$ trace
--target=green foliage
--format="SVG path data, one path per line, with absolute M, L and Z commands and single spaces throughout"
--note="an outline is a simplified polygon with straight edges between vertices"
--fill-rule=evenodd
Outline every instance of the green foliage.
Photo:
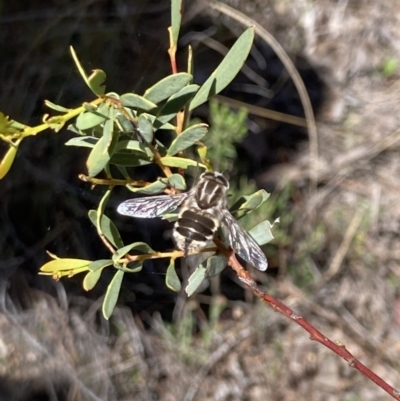
M 208 150 L 208 155 L 214 166 L 217 171 L 226 171 L 235 172 L 233 167 L 237 156 L 235 145 L 239 143 L 245 136 L 247 132 L 246 123 L 248 113 L 244 110 L 240 110 L 234 113 L 228 106 L 221 104 L 215 100 L 210 100 L 210 119 L 211 127 L 209 133 L 204 142 Z
M 28 136 L 35 135 L 47 129 L 58 131 L 68 123 L 68 127 L 76 136 L 65 144 L 87 149 L 87 174 L 83 179 L 93 185 L 105 185 L 106 189 L 97 209 L 89 211 L 89 217 L 103 243 L 110 253 L 110 259 L 98 260 L 62 259 L 50 254 L 53 259 L 41 268 L 42 274 L 51 275 L 55 278 L 85 273 L 83 285 L 86 290 L 91 290 L 99 280 L 104 269 L 111 267 L 115 269 L 115 274 L 108 287 L 103 304 L 103 314 L 108 319 L 112 313 L 118 298 L 124 274 L 141 271 L 145 260 L 157 258 L 170 258 L 170 264 L 167 270 L 166 285 L 177 292 L 181 289 L 181 283 L 175 269 L 175 259 L 184 256 L 183 251 L 157 252 L 142 242 L 125 245 L 116 226 L 104 212 L 115 185 L 123 185 L 130 191 L 144 194 L 175 193 L 186 189 L 185 172 L 190 166 L 199 169 L 212 169 L 211 159 L 218 170 L 231 170 L 236 156 L 234 144 L 241 140 L 245 134 L 246 112 L 233 113 L 226 107 L 211 102 L 211 121 L 214 127 L 209 134 L 207 124 L 201 123 L 189 125 L 189 111 L 203 103 L 222 90 L 231 82 L 242 67 L 250 51 L 254 36 L 254 30 L 251 26 L 239 38 L 216 69 L 201 87 L 192 83 L 192 56 L 189 48 L 187 72 L 178 72 L 175 56 L 180 25 L 180 12 L 182 5 L 180 0 L 172 0 L 171 7 L 170 47 L 169 51 L 172 74 L 155 83 L 141 94 L 131 92 L 120 94 L 106 91 L 106 73 L 98 68 L 87 74 L 73 48 L 69 49 L 77 69 L 83 80 L 96 98 L 72 110 L 45 100 L 46 106 L 57 114 L 51 117 L 44 115 L 42 124 L 36 127 L 30 127 L 12 120 L 0 113 L 0 139 L 8 143 L 9 148 L 0 163 L 0 179 L 5 176 L 11 167 L 21 141 Z M 199 251 L 198 267 L 190 278 L 186 290 L 189 295 L 196 291 L 205 278 L 219 274 L 226 265 L 226 258 L 215 254 L 216 248 Z M 252 195 L 242 197 L 235 205 L 238 218 L 258 209 L 269 197 L 264 191 L 258 191 Z M 135 167 L 149 164 L 157 164 L 165 176 L 150 184 L 132 179 Z M 271 239 L 270 224 L 264 220 L 251 232 L 261 245 Z M 172 138 L 171 143 L 161 143 L 159 133 L 160 129 L 170 131 Z M 191 148 L 196 148 L 201 160 L 194 157 Z M 169 214 L 166 218 L 173 219 L 177 216 Z
M 392 57 L 385 60 L 382 66 L 382 71 L 383 75 L 389 78 L 397 74 L 399 69 L 399 64 L 398 60 L 394 57 Z

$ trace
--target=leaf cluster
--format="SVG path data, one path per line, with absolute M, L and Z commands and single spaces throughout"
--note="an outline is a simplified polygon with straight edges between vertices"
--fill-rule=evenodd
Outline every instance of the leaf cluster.
M 115 273 L 108 287 L 103 305 L 103 313 L 106 318 L 110 317 L 117 301 L 124 274 L 140 272 L 146 259 L 170 258 L 166 276 L 166 286 L 176 291 L 181 291 L 181 283 L 175 269 L 175 260 L 183 255 L 183 251 L 157 252 L 144 242 L 125 244 L 116 226 L 104 212 L 115 186 L 124 186 L 132 192 L 144 194 L 175 193 L 186 189 L 185 171 L 190 167 L 212 170 L 212 165 L 207 156 L 208 148 L 202 141 L 208 131 L 208 126 L 202 122 L 192 125 L 188 124 L 190 111 L 207 101 L 226 87 L 236 75 L 248 56 L 254 37 L 254 28 L 248 28 L 238 39 L 217 68 L 202 86 L 194 84 L 191 69 L 191 49 L 189 53 L 187 72 L 177 72 L 175 56 L 180 19 L 176 6 L 177 2 L 173 0 L 169 52 L 173 73 L 151 86 L 141 94 L 131 92 L 120 94 L 106 91 L 106 73 L 98 68 L 90 74 L 86 73 L 73 48 L 71 48 L 72 57 L 83 80 L 96 97 L 73 110 L 46 100 L 46 106 L 58 114 L 51 116 L 45 115 L 40 126 L 28 127 L 0 114 L 0 138 L 9 144 L 9 149 L 0 164 L 0 179 L 9 171 L 21 142 L 25 137 L 37 134 L 46 129 L 53 129 L 56 133 L 68 123 L 68 129 L 75 133 L 75 137 L 69 140 L 65 145 L 87 148 L 87 175 L 80 175 L 82 179 L 94 185 L 105 185 L 105 192 L 96 210 L 89 210 L 89 217 L 104 244 L 110 252 L 110 258 L 102 260 L 62 259 L 50 253 L 52 260 L 41 267 L 42 274 L 50 275 L 57 279 L 64 276 L 70 277 L 80 273 L 86 273 L 82 284 L 86 290 L 91 290 L 96 284 L 105 268 L 114 267 Z M 202 250 L 195 255 L 197 268 L 190 278 L 186 291 L 190 295 L 195 291 L 204 279 L 219 274 L 226 265 L 226 257 L 217 254 L 217 247 Z M 239 218 L 258 208 L 269 197 L 263 190 L 242 198 L 233 206 L 233 211 Z M 154 183 L 132 179 L 135 167 L 151 164 L 158 165 L 163 174 Z M 272 238 L 269 221 L 264 221 L 249 232 L 262 245 Z M 233 153 L 228 144 L 233 142 L 231 137 L 221 148 L 221 162 L 217 168 L 224 167 L 224 158 L 228 163 Z M 171 142 L 161 141 L 159 133 L 167 129 L 172 135 Z M 191 147 L 197 149 L 198 158 L 189 157 L 187 151 Z M 235 140 L 245 133 L 241 129 L 233 135 Z M 167 214 L 163 217 L 173 221 L 176 215 Z M 210 147 L 217 148 L 217 144 L 210 139 Z

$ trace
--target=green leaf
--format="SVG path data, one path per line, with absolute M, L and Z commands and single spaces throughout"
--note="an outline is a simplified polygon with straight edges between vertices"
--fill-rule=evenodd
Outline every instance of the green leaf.
M 191 146 L 197 141 L 201 139 L 206 135 L 208 126 L 205 124 L 197 124 L 188 128 L 175 138 L 171 144 L 167 152 L 167 155 L 170 156 L 174 155 L 187 148 Z
M 129 184 L 125 186 L 129 189 L 129 190 L 135 193 L 150 194 L 159 194 L 163 192 L 167 187 L 167 182 L 165 182 L 165 179 L 160 179 L 144 187 L 133 187 Z
M 88 77 L 79 60 L 77 56 L 75 51 L 71 45 L 70 50 L 75 63 L 81 75 L 85 82 L 95 95 L 99 96 L 103 95 L 105 91 L 105 87 L 103 84 L 105 80 L 106 74 L 101 70 L 94 70 L 90 77 Z
M 103 303 L 102 310 L 104 318 L 108 320 L 112 314 L 117 302 L 122 282 L 124 274 L 124 271 L 118 270 L 115 274 L 107 289 L 106 295 Z
M 104 95 L 106 87 L 105 84 L 106 78 L 106 74 L 103 70 L 99 69 L 95 69 L 92 73 L 88 78 L 89 86 L 92 91 L 95 95 L 100 96 Z
M 182 11 L 182 0 L 172 0 L 171 3 L 171 44 L 170 42 L 171 47 L 173 46 L 177 47 L 178 40 L 180 27 L 181 25 L 181 20 L 183 12 Z
M 190 159 L 178 157 L 166 156 L 160 159 L 163 165 L 171 167 L 176 167 L 185 169 L 189 167 L 190 166 L 196 166 L 206 169 L 206 167 L 202 164 Z
M 171 258 L 166 274 L 166 283 L 167 287 L 174 291 L 179 292 L 181 289 L 181 283 L 175 269 L 175 260 Z
M 176 127 L 168 122 L 163 124 L 163 123 L 157 120 L 156 116 L 147 113 L 143 113 L 140 115 L 143 115 L 152 123 L 153 127 L 153 131 L 157 130 L 158 129 L 172 130 L 175 131 Z
M 89 291 L 94 288 L 94 287 L 97 283 L 100 277 L 101 277 L 102 269 L 99 269 L 95 271 L 90 271 L 86 274 L 84 279 L 83 282 L 83 288 L 87 291 Z
M 76 127 L 80 130 L 86 130 L 94 127 L 104 122 L 107 118 L 107 117 L 98 113 L 88 112 L 84 112 L 79 115 L 76 120 Z
M 144 113 L 139 116 L 138 125 L 138 130 L 140 134 L 140 135 L 148 144 L 152 143 L 154 135 L 154 130 L 152 121 L 150 119 L 147 114 Z
M 134 152 L 146 155 L 146 158 L 152 158 L 153 154 L 149 148 L 145 145 L 141 143 L 137 140 L 123 140 L 118 142 L 115 149 L 115 153 L 119 152 L 121 150 L 130 150 Z
M 84 147 L 93 148 L 99 140 L 99 139 L 92 136 L 86 136 L 82 137 L 76 137 L 72 138 L 64 144 L 67 146 L 73 146 Z
M 0 179 L 4 178 L 4 177 L 9 171 L 14 161 L 18 149 L 18 145 L 10 145 L 10 146 L 0 163 Z
M 207 261 L 206 272 L 205 277 L 208 278 L 215 276 L 219 274 L 224 270 L 227 265 L 227 260 L 225 256 L 221 255 L 215 255 L 210 257 Z
M 249 233 L 256 241 L 260 246 L 264 245 L 269 242 L 274 238 L 271 229 L 274 226 L 267 220 L 266 220 L 253 227 L 249 232 Z
M 242 67 L 246 60 L 251 49 L 254 38 L 254 28 L 250 27 L 239 37 L 222 61 L 216 69 L 201 87 L 192 101 L 191 101 L 189 109 L 192 110 L 223 90 L 235 77 Z
M 157 104 L 175 94 L 192 80 L 192 76 L 188 73 L 180 72 L 182 73 L 173 74 L 163 79 L 158 82 L 153 86 L 146 90 L 144 97 L 148 100 L 152 102 Z
M 171 96 L 166 103 L 162 108 L 158 114 L 157 119 L 159 121 L 162 123 L 166 123 L 176 116 L 179 111 L 183 109 L 186 104 L 192 99 L 198 90 L 199 86 L 194 84 L 188 85 L 184 87 L 177 93 Z
M 240 207 L 240 209 L 254 210 L 260 206 L 262 204 L 268 199 L 270 195 L 264 190 L 260 190 L 248 196 L 243 196 L 246 200 Z
M 117 248 L 123 247 L 123 243 L 120 235 L 118 230 L 113 222 L 104 214 L 101 216 L 100 227 L 97 227 L 97 223 L 98 219 L 97 220 L 98 212 L 95 210 L 90 210 L 88 213 L 89 218 L 98 231 L 102 232 L 109 242 Z
M 187 188 L 185 180 L 180 174 L 172 174 L 168 179 L 168 181 L 171 186 L 172 187 L 178 190 L 184 190 Z
M 47 107 L 54 110 L 59 112 L 66 113 L 70 111 L 70 110 L 64 107 L 53 103 L 48 100 L 45 100 L 44 102 Z
M 230 209 L 238 218 L 242 217 L 248 213 L 256 209 L 260 206 L 269 198 L 270 194 L 264 190 L 260 190 L 250 195 L 241 197 Z
M 126 107 L 127 107 L 149 111 L 157 107 L 157 105 L 151 101 L 151 100 L 133 93 L 128 93 L 121 95 L 120 100 L 122 105 Z
M 129 134 L 134 132 L 135 131 L 135 127 L 133 123 L 124 115 L 123 114 L 119 114 L 118 116 L 117 114 L 115 121 L 121 132 L 125 134 Z
M 102 171 L 107 164 L 110 160 L 113 153 L 113 147 L 111 146 L 112 142 L 116 143 L 113 139 L 113 134 L 114 122 L 113 118 L 109 118 L 104 124 L 103 131 L 103 135 L 96 144 L 90 153 L 87 162 L 88 173 L 89 177 L 93 177 Z M 113 114 L 111 109 L 109 115 L 112 116 Z
M 139 261 L 135 262 L 131 262 L 128 264 L 129 266 L 132 265 L 132 267 L 122 267 L 120 268 L 126 272 L 133 273 L 135 273 L 140 272 L 143 268 L 143 261 Z
M 64 259 L 58 259 L 52 260 L 48 262 L 40 268 L 40 271 L 45 272 L 66 271 L 78 269 L 88 267 L 92 261 L 88 260 L 74 259 L 66 258 Z
M 194 272 L 190 277 L 188 281 L 188 284 L 185 290 L 189 297 L 190 296 L 198 289 L 198 288 L 201 284 L 205 278 L 206 274 L 206 269 L 202 266 L 198 266 Z
M 135 155 L 132 153 L 114 153 L 110 160 L 110 164 L 116 165 L 118 166 L 129 167 L 147 165 L 152 163 L 152 160 L 151 160 L 145 156 L 139 156 Z
M 113 261 L 116 262 L 132 250 L 134 250 L 139 254 L 150 254 L 154 253 L 154 250 L 147 244 L 143 242 L 137 242 L 130 244 L 119 249 L 113 254 Z
M 100 270 L 108 266 L 109 266 L 113 265 L 113 261 L 110 259 L 105 259 L 101 260 L 97 260 L 90 263 L 88 267 L 90 271 L 95 271 Z

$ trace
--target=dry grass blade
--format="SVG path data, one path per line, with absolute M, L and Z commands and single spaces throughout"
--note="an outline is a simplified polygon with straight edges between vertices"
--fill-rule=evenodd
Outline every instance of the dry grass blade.
M 203 365 L 202 367 L 196 376 L 194 383 L 190 387 L 187 392 L 184 398 L 184 401 L 192 401 L 196 395 L 199 388 L 201 386 L 206 375 L 217 362 L 231 352 L 234 347 L 239 343 L 253 334 L 254 330 L 253 328 L 245 328 L 232 338 L 231 341 L 226 342 L 219 347 L 211 356 L 207 364 Z
M 356 210 L 356 211 L 346 231 L 344 238 L 337 251 L 328 269 L 323 276 L 320 285 L 322 282 L 326 282 L 335 276 L 339 271 L 342 263 L 353 239 L 356 233 L 365 214 L 365 210 L 363 208 Z

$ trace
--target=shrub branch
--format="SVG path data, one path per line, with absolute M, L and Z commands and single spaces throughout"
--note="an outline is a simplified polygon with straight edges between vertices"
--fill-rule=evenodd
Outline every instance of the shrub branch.
M 310 334 L 310 339 L 318 342 L 331 350 L 345 360 L 349 365 L 357 370 L 380 387 L 395 399 L 400 401 L 400 392 L 392 387 L 384 380 L 363 364 L 348 351 L 345 345 L 338 342 L 334 342 L 327 337 L 301 316 L 297 315 L 294 311 L 278 300 L 261 289 L 246 270 L 244 269 L 236 258 L 235 253 L 231 250 L 224 246 L 222 242 L 215 240 L 219 250 L 223 254 L 228 258 L 228 264 L 236 273 L 241 281 L 259 298 L 266 303 L 276 311 L 284 315 L 289 318 L 304 329 Z

